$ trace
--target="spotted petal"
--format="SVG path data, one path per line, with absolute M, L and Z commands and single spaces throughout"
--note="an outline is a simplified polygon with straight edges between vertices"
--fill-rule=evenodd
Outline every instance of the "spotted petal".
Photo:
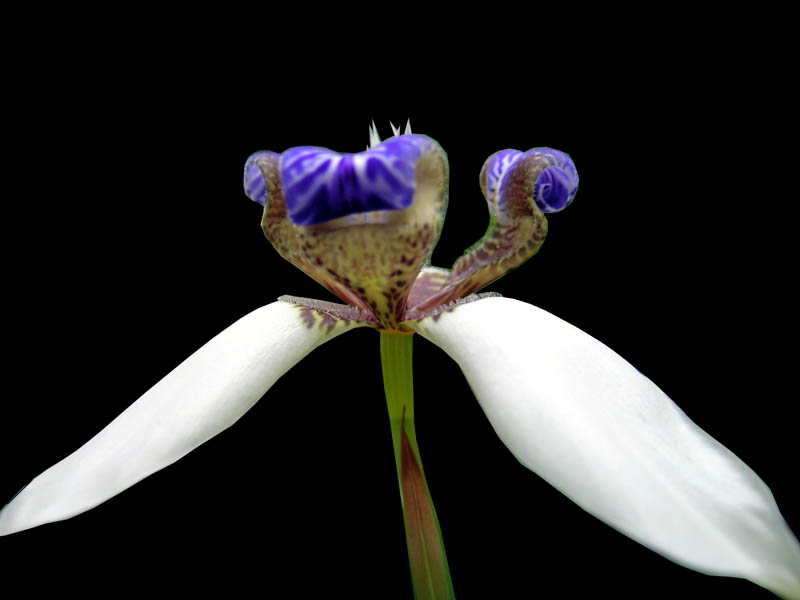
M 211 340 L 159 382 L 84 446 L 37 477 L 0 511 L 0 535 L 5 535 L 50 522 L 66 519 L 93 508 L 151 474 L 167 466 L 230 426 L 255 404 L 277 379 L 313 349 L 358 323 L 346 321 L 286 302 L 276 302 L 250 313 Z
M 506 298 L 490 298 L 457 306 L 452 312 L 422 320 L 413 327 L 425 337 L 441 347 L 458 362 L 498 436 L 524 466 L 530 468 L 592 514 L 641 543 L 683 565 L 706 573 L 744 577 L 786 597 L 800 598 L 800 546 L 781 515 L 768 487 L 747 465 L 693 423 L 659 388 L 606 346 L 575 327 L 534 306 Z

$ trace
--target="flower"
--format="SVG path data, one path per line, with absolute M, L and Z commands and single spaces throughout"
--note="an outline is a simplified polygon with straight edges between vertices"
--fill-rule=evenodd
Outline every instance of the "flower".
M 414 330 L 441 346 L 459 362 L 500 437 L 519 459 L 595 515 L 677 561 L 705 571 L 744 576 L 786 595 L 797 593 L 798 547 L 763 483 L 737 459 L 694 426 L 652 384 L 599 342 L 533 306 L 497 297 L 462 303 L 458 301 L 529 256 L 501 255 L 513 263 L 495 271 L 496 260 L 484 265 L 481 255 L 497 250 L 490 237 L 453 270 L 461 279 L 435 269 L 424 270 L 417 296 L 407 273 L 425 262 L 436 236 L 431 230 L 440 228 L 446 167 L 439 147 L 427 137 L 397 136 L 357 159 L 309 148 L 291 149 L 278 158 L 272 153 L 256 155 L 245 171 L 250 195 L 265 202 L 265 229 L 280 252 L 352 304 L 351 308 L 307 301 L 275 303 L 254 312 L 210 342 L 79 451 L 38 478 L 0 513 L 0 531 L 8 533 L 79 513 L 177 459 L 239 418 L 278 376 L 314 347 L 356 326 L 377 326 L 386 330 Z M 325 259 L 365 240 L 351 237 L 357 225 L 385 225 L 400 215 L 422 210 L 418 257 L 406 255 L 388 273 L 398 285 L 387 291 L 384 281 L 373 281 L 361 292 Z M 548 204 L 542 188 L 567 190 L 560 197 L 565 205 L 574 193 L 576 175 L 562 153 L 536 151 L 492 155 L 485 166 L 484 187 L 490 201 L 516 197 L 512 183 Z M 396 168 L 397 186 L 376 190 L 349 188 L 323 202 L 305 178 L 313 172 L 343 186 L 389 180 L 356 174 L 359 159 L 366 173 L 370 160 L 378 160 L 375 170 Z M 270 204 L 257 185 L 279 185 L 297 202 L 288 208 L 292 222 L 281 215 L 269 219 Z M 332 234 L 319 254 L 298 251 L 310 243 L 293 236 L 299 228 L 311 226 Z M 527 233 L 518 240 L 529 253 L 528 240 L 543 241 L 543 224 L 532 204 Z M 498 228 L 519 225 L 495 215 Z M 555 167 L 551 179 L 539 180 L 548 167 Z M 353 199 L 366 201 L 364 207 L 344 203 Z M 408 164 L 418 169 L 410 178 Z M 414 299 L 401 306 L 398 298 Z M 424 195 L 434 204 L 417 201 Z

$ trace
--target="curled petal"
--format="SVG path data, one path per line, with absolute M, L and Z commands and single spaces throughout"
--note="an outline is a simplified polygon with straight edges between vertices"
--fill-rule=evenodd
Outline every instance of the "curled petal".
M 559 212 L 568 206 L 572 201 L 577 191 L 578 183 L 578 177 L 573 162 L 561 152 L 553 155 L 563 157 L 558 163 L 544 168 L 535 181 L 532 197 L 537 206 L 545 213 Z
M 747 465 L 693 423 L 659 388 L 606 346 L 575 327 L 534 306 L 501 297 L 458 305 L 453 311 L 417 322 L 413 328 L 456 359 L 499 437 L 523 465 L 531 469 L 592 514 L 641 543 L 683 565 L 710 574 L 744 577 L 785 597 L 800 598 L 800 546 L 781 515 L 768 487 Z
M 406 315 L 407 319 L 419 319 L 432 308 L 472 294 L 526 261 L 538 251 L 546 237 L 548 225 L 545 214 L 562 210 L 571 202 L 577 192 L 578 176 L 574 163 L 566 153 L 548 148 L 539 148 L 525 152 L 509 149 L 496 152 L 486 160 L 481 171 L 479 182 L 490 212 L 490 223 L 485 236 L 456 261 L 447 279 L 436 289 L 432 289 L 430 278 L 423 273 L 418 279 L 412 292 Z
M 579 179 L 574 163 L 568 154 L 551 148 L 537 148 L 524 153 L 511 149 L 498 152 L 491 156 L 485 161 L 480 178 L 481 187 L 491 207 L 508 213 L 505 207 L 508 203 L 514 212 L 524 211 L 525 204 L 533 201 L 541 212 L 548 213 L 561 211 L 572 202 L 577 192 Z
M 0 535 L 5 535 L 47 523 L 66 519 L 93 508 L 151 474 L 171 464 L 234 423 L 261 398 L 276 380 L 313 349 L 357 324 L 319 315 L 310 309 L 285 302 L 275 302 L 250 313 L 212 339 L 159 382 L 81 448 L 37 477 L 0 511 Z

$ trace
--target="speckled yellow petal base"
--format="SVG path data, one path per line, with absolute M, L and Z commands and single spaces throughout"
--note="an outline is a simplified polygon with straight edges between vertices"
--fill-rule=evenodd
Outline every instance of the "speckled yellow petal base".
M 350 305 L 371 312 L 383 330 L 407 330 L 400 323 L 405 320 L 407 298 L 418 274 L 428 260 L 441 230 L 447 201 L 448 166 L 445 154 L 435 141 L 426 138 L 415 167 L 414 201 L 408 209 L 375 211 L 351 215 L 315 225 L 299 226 L 289 219 L 280 176 L 278 155 L 265 155 L 257 161 L 266 182 L 268 198 L 262 221 L 262 227 L 266 236 L 280 254 Z

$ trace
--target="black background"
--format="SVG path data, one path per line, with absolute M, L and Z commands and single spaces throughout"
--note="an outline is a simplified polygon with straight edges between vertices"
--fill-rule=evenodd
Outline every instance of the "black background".
M 521 73 L 505 79 L 443 71 L 424 81 L 405 69 L 383 76 L 370 71 L 351 77 L 317 71 L 298 84 L 276 65 L 263 63 L 244 71 L 181 54 L 144 62 L 132 55 L 108 68 L 91 55 L 50 60 L 46 81 L 18 91 L 9 125 L 17 135 L 5 206 L 6 396 L 3 404 L 1 497 L 7 500 L 30 479 L 77 448 L 205 341 L 246 313 L 285 294 L 334 299 L 277 255 L 260 232 L 260 209 L 242 194 L 243 161 L 254 151 L 312 144 L 353 152 L 364 149 L 371 118 L 386 137 L 389 119 L 437 139 L 448 154 L 451 174 L 449 214 L 432 262 L 447 267 L 484 232 L 488 218 L 476 179 L 485 157 L 502 148 L 554 147 L 570 153 L 582 178 L 574 205 L 550 218 L 550 235 L 537 257 L 488 288 L 549 310 L 605 342 L 663 388 L 699 425 L 737 454 L 769 484 L 790 526 L 800 532 L 796 475 L 796 252 L 791 175 L 776 144 L 784 108 L 768 85 L 751 95 L 739 88 L 740 73 L 724 66 L 651 64 L 647 71 L 598 71 L 596 79 L 540 87 Z M 241 421 L 185 458 L 85 515 L 0 539 L 4 578 L 47 589 L 101 592 L 109 579 L 131 591 L 243 593 L 252 589 L 278 597 L 411 598 L 399 497 L 381 383 L 377 333 L 361 329 L 325 344 L 283 377 Z M 675 565 L 597 521 L 517 463 L 498 440 L 453 361 L 422 338 L 414 343 L 418 439 L 459 598 L 525 598 L 550 585 L 565 597 L 607 593 L 620 597 L 686 593 L 770 597 L 767 593 L 741 580 L 708 577 Z

